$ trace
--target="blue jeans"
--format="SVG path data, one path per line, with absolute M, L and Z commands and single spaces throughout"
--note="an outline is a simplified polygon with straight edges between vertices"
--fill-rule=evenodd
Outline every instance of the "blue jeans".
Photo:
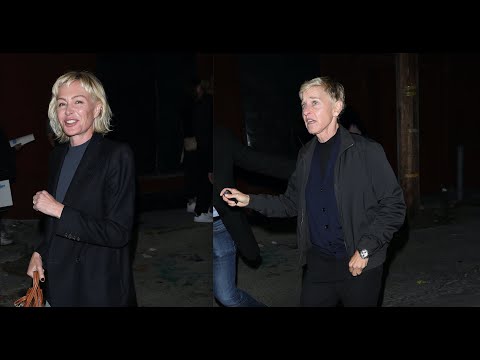
M 253 298 L 246 292 L 237 288 L 236 283 L 236 265 L 237 257 L 236 246 L 231 236 L 220 219 L 214 221 L 213 226 L 213 272 L 214 294 L 215 298 L 223 305 L 227 307 L 262 307 L 266 306 Z

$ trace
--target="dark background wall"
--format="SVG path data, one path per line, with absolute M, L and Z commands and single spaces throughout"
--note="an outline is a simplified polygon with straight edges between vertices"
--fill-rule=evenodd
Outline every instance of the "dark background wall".
M 216 57 L 215 65 L 216 93 L 215 100 L 216 121 L 220 121 L 234 129 L 242 140 L 259 150 L 295 156 L 300 143 L 310 138 L 304 127 L 301 116 L 298 92 L 301 83 L 314 77 L 327 75 L 337 78 L 345 87 L 347 105 L 354 109 L 366 127 L 368 135 L 382 144 L 393 169 L 397 172 L 397 131 L 395 54 L 235 54 Z M 480 54 L 440 54 L 419 54 L 419 83 L 420 185 L 421 194 L 425 195 L 439 191 L 442 185 L 452 188 L 456 187 L 457 156 L 457 145 L 464 144 L 464 185 L 466 189 L 480 187 L 480 171 L 476 164 L 476 159 L 480 152 L 476 129 L 477 117 L 477 99 L 480 94 L 477 83 L 480 79 Z M 254 188 L 258 181 L 251 178 L 240 176 L 240 181 L 245 181 L 251 191 L 260 190 L 264 191 L 273 188 L 267 183 L 259 183 L 264 187 Z M 225 101 L 230 105 L 227 109 L 224 105 Z
M 178 160 L 181 149 L 180 126 L 177 113 L 181 84 L 193 74 L 204 79 L 215 78 L 214 108 L 216 121 L 232 127 L 239 137 L 258 149 L 294 156 L 299 145 L 310 138 L 302 123 L 297 89 L 302 82 L 318 75 L 329 75 L 337 78 L 344 84 L 347 94 L 346 103 L 357 111 L 365 125 L 369 135 L 383 145 L 393 168 L 397 169 L 395 54 L 224 54 L 90 53 L 84 54 L 66 53 L 0 53 L 0 123 L 9 139 L 34 132 L 36 140 L 17 153 L 17 182 L 11 186 L 15 204 L 5 215 L 12 218 L 35 218 L 39 215 L 31 209 L 31 196 L 46 185 L 48 155 L 50 148 L 46 136 L 47 109 L 53 83 L 58 76 L 68 70 L 81 69 L 95 71 L 104 84 L 114 113 L 115 132 L 109 135 L 129 142 L 134 148 L 142 191 L 152 193 L 182 188 L 182 170 Z M 459 144 L 464 146 L 464 188 L 480 188 L 480 171 L 476 161 L 480 151 L 476 130 L 478 87 L 480 76 L 480 54 L 434 54 L 419 54 L 420 187 L 422 195 L 439 191 L 441 184 L 451 188 L 456 186 L 456 151 Z
M 103 83 L 114 115 L 112 121 L 114 131 L 106 136 L 130 143 L 135 154 L 140 190 L 143 194 L 162 193 L 181 194 L 183 187 L 183 172 L 180 158 L 183 141 L 182 123 L 179 112 L 183 97 L 190 96 L 186 91 L 193 78 L 211 79 L 213 72 L 213 57 L 207 54 L 181 53 L 116 53 L 0 53 L 0 123 L 9 139 L 33 133 L 36 140 L 24 146 L 17 154 L 17 182 L 11 186 L 14 205 L 3 216 L 11 218 L 38 218 L 39 214 L 32 209 L 31 200 L 34 192 L 46 188 L 48 155 L 51 149 L 46 136 L 48 106 L 51 96 L 51 88 L 57 77 L 69 70 L 88 70 L 94 72 Z
M 439 183 L 454 185 L 456 181 L 456 149 L 459 144 L 464 145 L 464 188 L 478 188 L 480 184 L 480 169 L 478 165 L 478 158 L 480 154 L 480 143 L 478 139 L 478 127 L 479 117 L 478 106 L 480 94 L 480 89 L 478 85 L 480 80 L 480 54 L 425 54 L 420 57 L 420 120 L 420 160 L 421 170 L 428 175 L 421 178 L 422 189 L 433 190 L 437 188 Z
M 197 69 L 194 54 L 184 54 L 117 53 L 113 54 L 97 54 L 97 74 L 103 81 L 111 106 L 115 110 L 114 123 L 115 131 L 110 135 L 114 138 L 129 142 L 135 150 L 137 171 L 143 175 L 157 175 L 175 171 L 179 169 L 183 142 L 182 114 L 181 109 L 185 97 L 190 96 L 186 90 L 197 74 Z

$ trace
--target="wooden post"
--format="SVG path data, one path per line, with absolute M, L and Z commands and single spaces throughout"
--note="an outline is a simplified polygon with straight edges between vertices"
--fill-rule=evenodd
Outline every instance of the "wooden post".
M 420 202 L 419 173 L 419 130 L 418 107 L 418 55 L 409 53 L 401 53 L 396 55 L 396 75 L 397 97 L 397 144 L 398 166 L 398 173 L 400 184 L 403 190 L 407 208 L 407 215 L 410 220 L 415 216 L 418 210 Z

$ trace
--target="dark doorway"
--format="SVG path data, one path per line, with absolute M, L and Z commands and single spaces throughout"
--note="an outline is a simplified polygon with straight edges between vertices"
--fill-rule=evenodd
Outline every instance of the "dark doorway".
M 295 156 L 301 145 L 311 137 L 306 130 L 301 117 L 300 101 L 298 95 L 299 88 L 303 82 L 319 75 L 318 57 L 306 54 L 246 54 L 238 56 L 239 60 L 241 91 L 245 123 L 245 128 L 248 144 L 257 150 L 289 156 Z
M 183 142 L 183 134 L 180 108 L 186 95 L 185 90 L 192 78 L 195 70 L 195 54 L 132 53 L 108 53 L 97 55 L 97 75 L 103 83 L 114 115 L 113 122 L 114 130 L 109 136 L 129 143 L 135 152 L 137 171 L 138 175 L 157 175 L 175 172 L 181 167 L 181 157 Z

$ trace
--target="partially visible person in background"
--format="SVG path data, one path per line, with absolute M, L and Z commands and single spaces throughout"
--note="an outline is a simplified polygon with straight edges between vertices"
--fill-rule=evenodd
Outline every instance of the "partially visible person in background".
M 187 211 L 194 213 L 194 222 L 213 222 L 211 210 L 213 190 L 208 174 L 213 172 L 213 163 L 212 159 L 213 155 L 213 97 L 210 90 L 211 86 L 209 82 L 205 80 L 194 81 L 193 94 L 194 99 L 192 104 L 190 117 L 184 115 L 184 157 L 185 171 L 186 193 L 188 198 L 187 207 Z
M 194 213 L 196 203 L 196 199 L 198 191 L 198 182 L 196 178 L 198 165 L 197 159 L 198 155 L 197 150 L 197 142 L 194 134 L 193 125 L 193 118 L 192 114 L 193 110 L 194 92 L 191 83 L 186 89 L 184 97 L 179 110 L 181 114 L 183 129 L 184 144 L 182 158 L 184 173 L 184 191 L 187 202 L 186 207 L 187 212 Z
M 45 292 L 46 306 L 60 307 L 101 306 L 136 306 L 136 300 L 130 250 L 135 208 L 135 172 L 133 152 L 127 144 L 113 141 L 104 137 L 109 132 L 112 113 L 102 84 L 92 73 L 84 71 L 73 71 L 60 76 L 52 86 L 52 95 L 48 111 L 51 126 L 60 144 L 51 151 L 49 162 L 49 176 L 47 189 L 38 191 L 33 197 L 33 209 L 47 216 L 43 240 L 36 246 L 26 273 L 33 278 L 33 271 L 38 271 L 41 281 L 45 281 Z
M 23 145 L 18 144 L 13 147 L 11 147 L 8 139 L 0 127 L 0 181 L 7 180 L 10 182 L 10 185 L 14 183 L 16 179 L 16 156 L 15 152 L 21 149 Z M 13 244 L 13 240 L 11 234 L 9 234 L 7 228 L 2 220 L 3 216 L 2 216 L 7 209 L 0 208 L 0 246 L 3 246 Z
M 218 302 L 227 307 L 261 307 L 265 305 L 243 290 L 237 287 L 237 258 L 239 254 L 251 264 L 260 263 L 260 250 L 245 213 L 243 209 L 228 207 L 218 194 L 222 188 L 235 186 L 235 167 L 262 174 L 286 180 L 291 175 L 295 168 L 295 160 L 256 151 L 240 142 L 230 130 L 216 125 L 214 131 L 214 182 L 216 191 L 213 200 L 214 207 L 213 212 L 214 217 L 213 228 L 213 273 L 214 295 Z

